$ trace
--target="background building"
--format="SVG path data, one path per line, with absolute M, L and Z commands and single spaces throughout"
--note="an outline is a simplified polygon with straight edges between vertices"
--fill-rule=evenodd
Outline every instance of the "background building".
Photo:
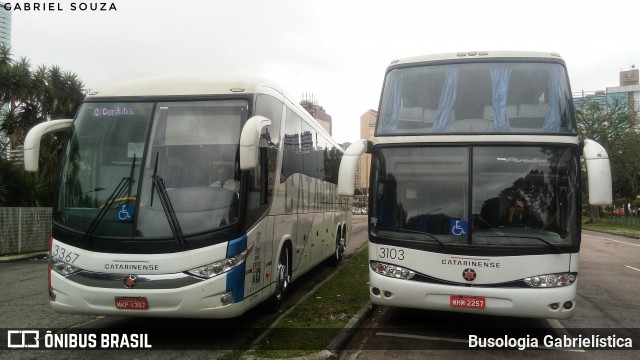
M 573 99 L 575 110 L 580 110 L 588 104 L 596 101 L 600 106 L 605 107 L 617 100 L 622 106 L 626 106 L 625 111 L 629 110 L 638 118 L 640 107 L 640 70 L 632 68 L 630 71 L 620 71 L 620 77 L 619 86 L 606 87 L 606 90 L 592 91 L 583 91 L 579 93 L 573 93 Z
M 616 87 L 607 87 L 607 93 L 609 97 L 617 97 L 623 100 L 626 98 L 627 109 L 629 109 L 637 119 L 640 102 L 640 72 L 637 68 L 632 70 L 620 72 L 620 84 Z
M 11 45 L 11 26 L 12 16 L 11 12 L 4 9 L 5 2 L 0 1 L 0 44 Z M 8 139 L 3 132 L 0 131 L 0 158 L 8 158 Z M 8 104 L 0 104 L 0 121 L 2 121 L 2 117 L 1 114 L 8 109 Z
M 7 45 L 11 45 L 11 12 L 4 9 L 4 2 L 0 1 L 0 43 L 3 43 Z
M 332 117 L 328 114 L 326 112 L 323 107 L 317 104 L 315 98 L 312 94 L 304 94 L 303 99 L 300 104 L 309 114 L 321 124 L 330 135 L 332 135 Z
M 360 159 L 359 165 L 356 174 L 356 196 L 354 199 L 354 203 L 360 203 L 368 204 L 367 198 L 369 189 L 369 181 L 371 158 L 371 154 L 363 154 Z M 378 111 L 371 109 L 362 114 L 360 118 L 360 139 L 374 140 L 373 139 L 378 113 Z M 357 195 L 358 191 L 361 195 Z

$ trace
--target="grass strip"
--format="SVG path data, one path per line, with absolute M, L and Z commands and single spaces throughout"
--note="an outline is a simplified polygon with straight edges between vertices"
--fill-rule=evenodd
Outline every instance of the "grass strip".
M 270 331 L 250 355 L 263 358 L 285 358 L 307 356 L 318 352 L 326 348 L 357 312 L 369 301 L 368 288 L 368 257 L 367 246 L 363 245 L 355 254 L 345 260 L 335 276 L 320 286 L 316 291 L 301 302 Z
M 629 219 L 602 218 L 599 222 L 588 223 L 589 217 L 582 217 L 582 230 L 591 230 L 631 237 L 640 238 L 640 222 L 636 219 L 627 220 Z

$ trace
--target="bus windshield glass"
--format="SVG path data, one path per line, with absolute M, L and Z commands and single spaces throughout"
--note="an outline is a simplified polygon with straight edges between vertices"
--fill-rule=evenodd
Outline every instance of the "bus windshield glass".
M 238 149 L 241 127 L 247 116 L 248 101 L 243 100 L 117 103 L 113 102 L 87 102 L 83 104 L 74 123 L 74 130 L 63 159 L 57 202 L 54 211 L 54 222 L 71 230 L 98 236 L 119 237 L 173 237 L 168 217 L 173 213 L 186 235 L 214 230 L 237 221 L 240 196 L 239 191 Z M 165 199 L 160 199 L 164 191 Z
M 565 68 L 557 63 L 532 62 L 524 63 L 513 62 L 495 63 L 478 62 L 470 64 L 455 64 L 420 66 L 393 69 L 387 73 L 381 103 L 381 109 L 375 136 L 399 134 L 486 133 L 544 133 L 575 134 L 576 128 L 571 115 L 571 95 Z
M 373 176 L 371 227 L 372 235 L 385 239 L 433 245 L 438 248 L 465 247 L 492 249 L 508 249 L 551 253 L 570 250 L 579 244 L 577 229 L 576 188 L 570 184 L 576 184 L 579 169 L 576 154 L 572 147 L 564 146 L 446 146 L 430 147 L 380 148 L 374 152 L 372 160 Z

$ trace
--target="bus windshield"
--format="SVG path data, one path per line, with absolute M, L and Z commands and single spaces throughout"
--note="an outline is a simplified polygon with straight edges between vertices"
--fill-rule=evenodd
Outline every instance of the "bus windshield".
M 565 68 L 561 64 L 538 62 L 519 63 L 515 62 L 477 63 L 418 66 L 393 69 L 387 73 L 382 97 L 381 110 L 375 135 L 410 134 L 473 133 L 547 133 L 574 134 L 576 130 L 571 114 L 571 95 Z
M 172 233 L 166 204 L 170 204 L 177 220 L 188 233 L 201 233 L 236 222 L 238 215 L 239 192 L 238 147 L 241 127 L 247 116 L 248 101 L 243 100 L 218 100 L 212 101 L 154 102 L 87 102 L 83 104 L 74 123 L 74 129 L 62 162 L 62 173 L 53 220 L 63 227 L 97 236 L 122 237 L 171 237 Z M 169 200 L 161 201 L 162 190 Z
M 429 147 L 380 148 L 374 151 L 372 161 L 372 195 L 371 230 L 373 235 L 389 240 L 418 243 L 442 249 L 453 246 L 457 248 L 512 249 L 516 252 L 526 248 L 538 252 L 565 252 L 574 249 L 579 242 L 577 230 L 576 188 L 570 184 L 576 184 L 579 168 L 575 151 L 569 146 L 437 146 Z

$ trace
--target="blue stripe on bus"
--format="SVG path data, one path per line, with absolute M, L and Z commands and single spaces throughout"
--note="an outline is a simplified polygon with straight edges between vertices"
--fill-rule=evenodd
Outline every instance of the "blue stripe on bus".
M 246 261 L 239 266 L 233 269 L 227 273 L 226 282 L 226 291 L 233 294 L 233 303 L 238 303 L 244 299 L 244 282 L 246 266 Z
M 244 284 L 246 265 L 246 259 L 241 265 L 226 273 L 226 291 L 233 294 L 233 303 L 238 303 L 244 299 Z M 245 235 L 237 239 L 231 240 L 228 244 L 227 257 L 232 257 L 244 251 L 247 247 L 247 236 Z
M 247 247 L 247 237 L 248 236 L 244 235 L 239 238 L 229 241 L 228 246 L 227 255 L 225 256 L 229 257 L 232 257 L 240 253 L 246 249 Z

